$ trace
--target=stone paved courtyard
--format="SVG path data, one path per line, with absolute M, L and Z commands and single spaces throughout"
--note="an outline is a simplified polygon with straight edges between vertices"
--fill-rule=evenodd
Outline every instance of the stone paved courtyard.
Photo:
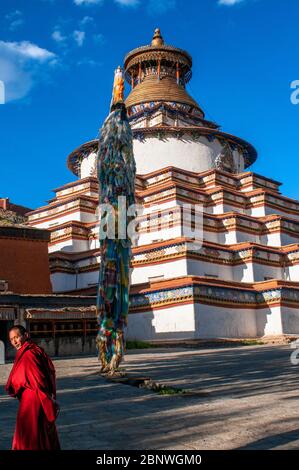
M 122 366 L 131 376 L 147 376 L 160 383 L 193 391 L 194 394 L 161 396 L 152 391 L 118 383 L 113 383 L 98 375 L 99 365 L 96 357 L 82 357 L 54 360 L 57 372 L 58 400 L 62 408 L 57 423 L 63 449 L 115 449 L 119 450 L 134 449 L 186 449 L 299 449 L 299 367 L 290 363 L 290 346 L 252 346 L 210 349 L 169 348 L 129 351 Z M 0 365 L 0 449 L 10 449 L 18 402 L 6 395 L 3 386 L 13 364 Z

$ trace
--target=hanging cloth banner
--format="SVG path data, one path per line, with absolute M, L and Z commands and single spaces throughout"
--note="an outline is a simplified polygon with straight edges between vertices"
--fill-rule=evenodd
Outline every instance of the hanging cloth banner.
M 127 233 L 127 229 L 130 219 L 127 214 L 128 208 L 135 203 L 135 179 L 136 169 L 133 151 L 133 138 L 123 98 L 124 84 L 122 71 L 119 66 L 115 73 L 110 115 L 106 119 L 102 127 L 100 134 L 98 156 L 98 168 L 100 215 L 100 242 L 101 258 L 97 296 L 97 306 L 99 330 L 97 337 L 97 344 L 103 372 L 114 373 L 118 366 L 124 354 L 124 334 L 128 319 L 129 299 L 129 274 L 131 255 L 131 241 Z

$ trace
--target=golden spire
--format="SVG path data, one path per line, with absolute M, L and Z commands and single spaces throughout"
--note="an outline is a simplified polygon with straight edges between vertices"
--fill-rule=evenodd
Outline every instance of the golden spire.
M 114 80 L 112 97 L 111 106 L 124 101 L 124 81 L 122 68 L 119 65 L 118 67 L 115 71 L 114 76 Z
M 159 28 L 156 28 L 154 34 L 151 45 L 154 46 L 160 46 L 164 45 L 164 41 Z

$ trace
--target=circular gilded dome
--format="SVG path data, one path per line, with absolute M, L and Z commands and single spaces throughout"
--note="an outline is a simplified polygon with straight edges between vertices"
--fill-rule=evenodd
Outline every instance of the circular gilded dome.
M 148 75 L 142 82 L 134 87 L 126 99 L 125 103 L 128 108 L 135 105 L 146 102 L 167 101 L 181 103 L 190 105 L 198 109 L 203 113 L 196 101 L 191 97 L 183 87 L 179 86 L 173 78 L 168 76 L 162 76 L 159 81 L 155 75 Z
M 184 78 L 184 82 L 186 83 L 191 79 L 192 58 L 187 52 L 181 49 L 165 44 L 159 28 L 156 28 L 152 41 L 150 45 L 138 47 L 128 53 L 124 60 L 125 75 L 128 82 L 131 83 L 131 77 L 135 74 L 139 64 L 162 61 L 175 64 L 178 63 Z

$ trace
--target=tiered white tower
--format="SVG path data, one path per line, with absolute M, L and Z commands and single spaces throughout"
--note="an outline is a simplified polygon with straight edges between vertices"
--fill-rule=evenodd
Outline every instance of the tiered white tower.
M 239 138 L 221 131 L 215 123 L 206 120 L 202 109 L 186 91 L 186 85 L 191 77 L 192 59 L 187 52 L 165 44 L 158 28 L 150 45 L 133 50 L 126 56 L 124 65 L 125 75 L 132 88 L 126 102 L 134 139 L 134 151 L 137 167 L 136 198 L 143 206 L 143 213 L 139 217 L 138 244 L 133 248 L 131 302 L 129 321 L 129 337 L 141 339 L 232 337 L 247 337 L 299 333 L 299 202 L 280 195 L 278 182 L 245 170 L 257 159 L 256 151 L 250 144 Z M 96 140 L 83 144 L 68 156 L 68 166 L 79 179 L 55 190 L 56 196 L 49 204 L 30 213 L 30 225 L 51 230 L 50 256 L 51 276 L 54 292 L 95 294 L 100 260 L 98 237 L 98 186 L 96 170 L 96 157 L 98 144 Z M 200 250 L 189 242 L 193 231 L 186 232 L 182 216 L 184 204 L 202 205 L 203 209 L 203 240 Z M 191 230 L 195 212 L 191 213 Z

